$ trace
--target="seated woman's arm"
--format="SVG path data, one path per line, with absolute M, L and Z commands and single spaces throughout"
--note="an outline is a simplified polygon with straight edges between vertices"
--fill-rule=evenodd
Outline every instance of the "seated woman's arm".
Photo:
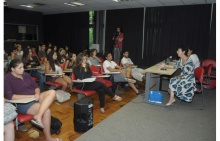
M 50 65 L 49 61 L 47 61 L 45 67 L 45 73 L 48 74 L 56 74 L 58 73 L 54 71 L 50 71 Z

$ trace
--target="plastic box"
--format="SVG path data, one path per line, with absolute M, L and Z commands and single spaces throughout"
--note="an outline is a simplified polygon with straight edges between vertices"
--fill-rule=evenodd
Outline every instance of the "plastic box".
M 163 96 L 160 92 L 156 91 L 150 91 L 149 94 L 148 101 L 152 103 L 155 103 L 162 104 L 163 98 Z

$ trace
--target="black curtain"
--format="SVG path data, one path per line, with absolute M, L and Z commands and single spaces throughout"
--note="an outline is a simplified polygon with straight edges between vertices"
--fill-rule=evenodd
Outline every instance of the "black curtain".
M 87 48 L 88 50 L 89 44 L 89 13 L 87 12 L 83 12 L 81 13 L 74 13 L 64 14 L 48 15 L 44 16 L 44 42 L 46 43 L 50 42 L 53 44 L 58 46 L 58 48 L 64 47 L 65 45 L 69 46 L 69 50 L 78 54 L 80 52 L 85 48 Z
M 107 10 L 106 17 L 106 27 L 105 46 L 105 50 L 108 51 L 112 51 L 113 49 L 114 41 L 112 40 L 113 34 L 116 30 L 117 27 L 121 27 L 123 34 L 124 32 L 123 50 L 128 50 L 130 53 L 130 57 L 135 64 L 137 64 L 141 62 L 141 53 L 143 34 L 143 15 L 144 9 L 142 8 L 138 8 L 136 9 L 132 9 L 112 10 Z
M 197 50 L 197 54 L 199 58 L 203 58 L 207 57 L 209 50 L 209 40 L 211 9 L 211 5 L 195 5 L 191 6 L 184 6 L 162 7 L 146 8 L 145 25 L 145 33 L 144 42 L 145 40 L 144 49 L 144 58 L 141 62 L 149 66 L 153 65 L 170 56 L 173 56 L 173 58 L 177 58 L 176 53 L 178 46 L 184 44 L 193 48 Z
M 207 58 L 210 58 L 216 59 L 216 4 L 213 4 L 212 11 L 211 26 L 210 35 L 210 39 L 209 50 Z M 206 58 L 202 58 L 205 59 L 206 59 Z

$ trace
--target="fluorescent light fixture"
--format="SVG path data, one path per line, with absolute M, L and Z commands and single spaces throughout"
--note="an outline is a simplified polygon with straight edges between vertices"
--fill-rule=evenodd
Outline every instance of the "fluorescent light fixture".
M 63 3 L 70 6 L 76 6 L 76 5 L 69 3 Z
M 35 8 L 31 5 L 27 4 L 25 5 L 24 3 L 23 5 L 19 5 L 21 6 L 29 8 Z
M 118 2 L 121 0 L 114 0 L 112 1 Z
M 85 4 L 77 2 L 70 2 L 66 3 L 63 3 L 70 6 L 81 6 L 85 5 Z
M 77 2 L 70 2 L 73 4 L 78 6 L 82 6 L 85 5 L 85 4 Z

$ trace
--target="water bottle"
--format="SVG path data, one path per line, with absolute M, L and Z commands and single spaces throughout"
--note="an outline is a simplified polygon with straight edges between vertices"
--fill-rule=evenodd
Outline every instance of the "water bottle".
M 170 63 L 171 62 L 173 61 L 172 56 L 169 57 L 169 58 Z

